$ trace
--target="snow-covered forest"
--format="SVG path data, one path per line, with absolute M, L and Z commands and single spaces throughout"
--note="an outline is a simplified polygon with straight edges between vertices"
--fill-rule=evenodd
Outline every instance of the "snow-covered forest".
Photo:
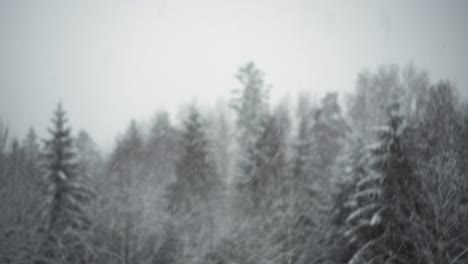
M 195 103 L 181 106 L 181 115 L 160 111 L 150 122 L 151 126 L 141 126 L 142 120 L 130 120 L 126 130 L 122 131 L 110 153 L 103 152 L 89 133 L 74 126 L 74 121 L 67 117 L 67 101 L 51 106 L 51 121 L 48 125 L 49 134 L 45 138 L 39 137 L 32 128 L 25 139 L 9 133 L 7 122 L 0 122 L 0 264 L 62 264 L 66 263 L 127 264 L 295 264 L 343 263 L 459 264 L 468 262 L 468 105 L 457 87 L 447 80 L 431 80 L 428 74 L 412 65 L 401 66 L 387 65 L 358 74 L 353 93 L 328 93 L 320 97 L 305 93 L 277 101 L 270 100 L 271 88 L 267 76 L 256 64 L 248 62 L 237 71 L 238 88 L 214 108 Z

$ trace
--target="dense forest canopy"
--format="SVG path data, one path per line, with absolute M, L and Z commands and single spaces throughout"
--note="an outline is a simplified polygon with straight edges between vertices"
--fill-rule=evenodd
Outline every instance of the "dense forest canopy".
M 239 85 L 232 94 L 210 109 L 193 102 L 183 107 L 181 118 L 175 120 L 165 111 L 158 112 L 147 127 L 140 126 L 140 120 L 132 120 L 118 138 L 111 152 L 105 155 L 86 130 L 76 131 L 72 120 L 68 120 L 65 102 L 58 103 L 53 112 L 46 139 L 39 138 L 32 128 L 23 140 L 10 134 L 7 123 L 0 119 L 0 263 L 17 264 L 21 263 L 50 264 L 54 263 L 139 264 L 301 264 L 330 263 L 460 264 L 468 262 L 468 104 L 454 84 L 447 80 L 434 81 L 411 64 L 403 67 L 387 65 L 358 74 L 353 92 L 348 94 L 330 92 L 318 98 L 305 94 L 275 102 L 270 99 L 271 88 L 264 73 L 251 61 L 240 67 L 236 77 Z

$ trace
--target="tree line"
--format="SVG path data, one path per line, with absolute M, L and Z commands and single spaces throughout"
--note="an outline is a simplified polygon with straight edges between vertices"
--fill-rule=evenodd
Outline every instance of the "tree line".
M 53 113 L 47 139 L 39 139 L 32 128 L 22 141 L 11 136 L 5 123 L 0 122 L 0 263 L 16 264 L 23 263 L 46 264 L 58 263 L 229 264 L 402 263 L 457 264 L 468 261 L 468 105 L 450 81 L 431 82 L 427 74 L 410 64 L 404 67 L 385 65 L 374 71 L 364 71 L 359 74 L 353 92 L 343 95 L 330 92 L 318 98 L 303 93 L 293 103 L 285 99 L 275 104 L 269 99 L 270 89 L 263 72 L 251 61 L 240 68 L 236 76 L 240 84 L 227 102 L 222 101 L 211 109 L 204 109 L 195 103 L 184 106 L 181 120 L 173 122 L 167 112 L 158 112 L 147 129 L 134 119 L 118 138 L 111 153 L 104 155 L 87 132 L 81 129 L 75 136 L 63 106 L 59 103 Z

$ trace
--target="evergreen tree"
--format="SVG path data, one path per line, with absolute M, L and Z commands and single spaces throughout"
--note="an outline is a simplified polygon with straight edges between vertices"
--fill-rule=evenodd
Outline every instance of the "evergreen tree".
M 30 160 L 35 160 L 38 158 L 39 154 L 39 144 L 35 130 L 32 128 L 30 128 L 26 137 L 23 142 L 23 148 L 24 148 L 27 155 Z
M 145 157 L 144 140 L 142 134 L 135 120 L 132 120 L 123 136 L 118 142 L 110 158 L 110 165 L 109 170 L 111 186 L 108 190 L 109 194 L 110 219 L 108 219 L 112 233 L 112 239 L 114 243 L 110 244 L 111 248 L 110 251 L 115 252 L 122 260 L 124 264 L 132 263 L 139 258 L 138 250 L 138 246 L 140 242 L 146 234 L 138 232 L 142 229 L 143 214 L 144 210 L 143 196 L 147 181 L 148 174 L 143 162 Z
M 232 198 L 236 196 L 236 188 L 232 183 L 234 179 L 235 168 L 236 140 L 234 128 L 234 123 L 229 112 L 229 106 L 225 104 L 223 100 L 217 102 L 214 111 L 210 111 L 207 120 L 207 131 L 206 135 L 209 139 L 208 143 L 209 149 L 209 158 L 215 166 L 216 172 L 220 179 L 226 187 L 217 203 L 217 211 L 216 220 L 219 230 L 219 236 L 223 236 L 229 233 L 234 226 L 232 221 L 235 221 L 236 212 Z
M 63 109 L 61 104 L 59 103 L 52 119 L 53 124 L 53 128 L 49 129 L 51 135 L 51 139 L 45 141 L 44 168 L 45 171 L 46 195 L 43 206 L 41 210 L 45 225 L 43 231 L 45 234 L 46 240 L 42 248 L 42 258 L 49 259 L 65 263 L 85 263 L 89 262 L 90 253 L 87 247 L 85 236 L 85 232 L 89 229 L 91 225 L 87 211 L 87 207 L 95 196 L 87 184 L 87 180 L 83 175 L 78 175 L 77 165 L 71 133 L 71 129 L 66 124 L 66 113 Z
M 354 209 L 346 219 L 350 227 L 345 235 L 350 238 L 351 247 L 355 249 L 354 253 L 348 263 L 421 263 L 422 259 L 417 256 L 417 240 L 411 236 L 414 232 L 410 219 L 418 210 L 419 197 L 417 197 L 419 185 L 410 165 L 408 156 L 402 142 L 406 132 L 403 125 L 403 120 L 399 113 L 399 104 L 393 104 L 389 109 L 389 118 L 388 125 L 378 130 L 378 143 L 370 147 L 373 160 L 371 164 L 372 170 L 360 177 L 356 185 L 356 191 L 351 197 L 349 204 Z
M 243 86 L 241 89 L 235 91 L 238 96 L 232 99 L 231 105 L 237 114 L 237 124 L 240 153 L 239 160 L 239 177 L 238 181 L 242 182 L 249 181 L 252 176 L 255 172 L 255 166 L 251 161 L 251 155 L 253 155 L 255 143 L 262 132 L 261 125 L 262 120 L 268 112 L 268 91 L 263 79 L 263 73 L 257 68 L 253 62 L 249 62 L 244 67 L 240 68 L 237 78 Z
M 175 213 L 180 212 L 184 213 L 193 209 L 197 203 L 210 201 L 214 195 L 220 190 L 221 182 L 215 170 L 214 163 L 210 160 L 208 150 L 208 141 L 205 134 L 204 127 L 198 109 L 192 105 L 189 110 L 188 118 L 184 123 L 184 130 L 181 132 L 183 153 L 177 164 L 176 175 L 176 181 L 169 186 L 170 205 L 171 211 Z
M 246 199 L 246 203 L 250 204 L 252 213 L 268 213 L 272 209 L 276 198 L 282 198 L 281 195 L 284 195 L 284 190 L 279 190 L 284 187 L 284 182 L 288 181 L 286 164 L 287 160 L 286 138 L 288 123 L 281 123 L 280 116 L 270 115 L 265 117 L 261 124 L 262 132 L 260 136 L 255 143 L 251 162 L 253 162 L 256 169 L 249 181 L 240 185 L 241 191 Z
M 335 183 L 339 190 L 334 196 L 334 200 L 329 214 L 324 218 L 331 224 L 327 226 L 329 229 L 325 239 L 326 247 L 324 258 L 330 260 L 334 263 L 345 263 L 351 257 L 355 250 L 353 243 L 349 243 L 349 239 L 347 239 L 342 235 L 354 224 L 350 224 L 346 221 L 350 214 L 356 209 L 357 205 L 354 195 L 369 186 L 357 187 L 359 181 L 369 176 L 371 172 L 369 168 L 369 154 L 364 141 L 358 137 L 350 138 L 350 139 L 343 151 L 337 165 L 338 172 L 343 173 L 339 181 Z M 372 201 L 364 201 L 369 203 Z
M 293 212 L 290 198 L 293 194 L 291 176 L 288 164 L 290 160 L 289 154 L 289 130 L 290 126 L 289 113 L 283 104 L 277 108 L 273 113 L 264 117 L 261 124 L 261 134 L 255 143 L 251 162 L 255 164 L 256 169 L 250 181 L 240 186 L 242 197 L 238 199 L 242 204 L 242 208 L 247 216 L 233 235 L 237 237 L 237 246 L 241 248 L 246 262 L 256 262 L 262 259 L 270 261 L 286 262 L 293 258 L 294 252 L 289 233 L 292 226 Z M 263 243 L 258 243 L 257 237 L 263 237 Z
M 318 175 L 317 176 L 325 179 L 331 177 L 331 170 L 336 160 L 344 145 L 346 137 L 350 130 L 341 112 L 341 108 L 338 102 L 338 95 L 335 93 L 328 93 L 322 100 L 320 108 L 314 113 L 314 122 L 311 131 L 313 138 L 312 146 L 315 151 L 312 160 L 312 166 Z
M 258 154 L 256 148 L 263 133 L 266 120 L 269 112 L 268 105 L 268 87 L 266 86 L 263 78 L 264 74 L 257 68 L 253 62 L 249 62 L 239 70 L 237 77 L 243 87 L 235 92 L 240 95 L 232 100 L 231 105 L 237 114 L 237 131 L 239 150 L 239 154 L 237 158 L 237 169 L 234 181 L 240 196 L 240 198 L 236 205 L 237 209 L 244 213 L 251 211 L 253 204 L 258 203 L 258 199 L 254 197 L 256 192 L 245 193 L 256 189 L 258 185 L 258 165 L 256 159 L 258 159 Z M 246 203 L 244 199 L 249 196 L 252 199 Z
M 336 93 L 328 93 L 322 99 L 319 106 L 313 108 L 304 98 L 299 106 L 301 110 L 298 117 L 298 130 L 295 141 L 293 176 L 296 184 L 294 189 L 295 199 L 294 209 L 297 215 L 294 232 L 294 243 L 298 245 L 305 245 L 300 255 L 311 261 L 324 258 L 327 252 L 325 243 L 332 234 L 331 218 L 329 211 L 333 204 L 334 188 L 337 184 L 337 171 L 340 155 L 345 146 L 345 141 L 349 133 L 349 128 L 341 112 L 341 108 L 338 102 L 338 97 Z M 329 244 L 337 245 L 336 240 Z
M 181 242 L 179 237 L 178 237 L 174 227 L 173 223 L 169 223 L 165 225 L 164 232 L 161 244 L 156 251 L 154 255 L 153 262 L 151 263 L 158 264 L 174 264 L 179 263 Z
M 150 170 L 154 184 L 158 187 L 163 187 L 175 178 L 175 166 L 178 156 L 181 152 L 178 144 L 179 136 L 178 131 L 173 126 L 167 112 L 159 112 L 156 116 L 150 129 L 148 143 L 146 147 L 147 155 L 145 162 L 147 162 L 147 166 Z
M 307 254 L 315 254 L 319 251 L 309 247 L 311 238 L 314 234 L 314 240 L 319 238 L 315 232 L 319 223 L 319 214 L 317 208 L 317 203 L 314 196 L 317 192 L 316 188 L 313 184 L 315 180 L 316 172 L 312 166 L 311 160 L 314 154 L 313 143 L 313 135 L 312 130 L 314 121 L 313 115 L 316 110 L 307 96 L 303 95 L 299 99 L 297 114 L 297 131 L 293 141 L 291 182 L 289 198 L 290 200 L 290 212 L 293 216 L 289 232 L 289 243 L 288 247 L 296 249 L 293 252 L 293 256 L 288 263 L 291 263 L 303 258 Z
M 174 221 L 177 234 L 182 241 L 184 241 L 183 245 L 178 253 L 182 264 L 190 260 L 196 262 L 201 261 L 205 253 L 213 246 L 217 227 L 214 222 L 218 199 L 223 189 L 223 184 L 216 172 L 215 166 L 209 156 L 208 149 L 208 143 L 205 132 L 205 127 L 201 119 L 198 109 L 193 104 L 189 109 L 188 117 L 185 121 L 181 137 L 181 143 L 183 152 L 177 164 L 176 171 L 176 180 L 167 187 L 167 195 L 169 206 L 169 210 L 172 215 L 170 221 Z
M 10 146 L 8 151 L 2 152 L 0 149 L 0 200 L 2 200 L 0 207 L 1 214 L 0 215 L 0 263 L 17 263 L 32 262 L 32 258 L 39 242 L 35 233 L 38 227 L 38 221 L 34 213 L 37 207 L 40 198 L 37 186 L 37 176 L 38 169 L 36 161 L 27 151 L 26 147 L 15 139 Z M 9 141 L 5 138 L 5 145 Z
M 9 130 L 7 125 L 0 119 L 0 158 L 3 157 L 7 147 L 8 143 L 8 138 Z
M 37 136 L 33 128 L 30 129 L 26 137 L 23 141 L 22 148 L 24 152 L 25 157 L 24 158 L 24 176 L 26 180 L 30 182 L 29 187 L 30 188 L 29 193 L 33 193 L 40 181 L 41 168 L 40 167 L 40 147 Z
M 80 174 L 87 174 L 92 175 L 96 178 L 97 176 L 102 174 L 103 164 L 103 160 L 99 152 L 96 144 L 89 134 L 89 133 L 84 130 L 80 130 L 76 139 L 77 156 L 78 164 L 78 169 L 80 170 Z
M 354 183 L 350 186 L 354 190 L 349 195 L 348 200 L 341 209 L 341 212 L 347 212 L 346 222 L 348 230 L 344 233 L 348 240 L 347 250 L 341 252 L 342 257 L 349 259 L 365 245 L 382 235 L 385 227 L 381 220 L 381 210 L 383 207 L 382 188 L 381 183 L 382 179 L 382 175 L 374 172 L 369 168 L 369 164 L 364 164 L 358 161 L 365 161 L 365 157 L 361 153 L 361 157 L 352 160 L 350 165 L 351 167 L 350 176 L 354 178 Z
M 299 98 L 297 117 L 297 132 L 295 136 L 293 154 L 293 158 L 294 162 L 293 167 L 293 174 L 296 181 L 298 185 L 303 185 L 308 182 L 312 174 L 310 166 L 310 159 L 312 155 L 313 151 L 312 145 L 313 137 L 312 131 L 313 123 L 313 116 L 314 110 L 308 97 L 304 95 Z
M 302 198 L 292 174 L 290 163 L 291 159 L 290 154 L 291 137 L 290 133 L 291 123 L 289 113 L 286 105 L 281 103 L 265 121 L 262 135 L 258 141 L 256 149 L 258 154 L 257 165 L 259 168 L 256 175 L 260 183 L 256 190 L 250 191 L 257 194 L 260 201 L 260 207 L 257 207 L 259 217 L 257 225 L 261 226 L 261 235 L 270 239 L 268 244 L 264 245 L 263 250 L 266 258 L 279 263 L 293 263 L 297 261 L 304 252 L 305 244 L 300 242 L 302 235 L 298 231 L 297 211 L 295 207 Z M 300 232 L 305 233 L 304 229 Z
M 237 122 L 239 133 L 240 146 L 243 147 L 253 144 L 261 131 L 260 126 L 263 115 L 268 112 L 268 94 L 269 90 L 264 81 L 264 74 L 257 68 L 253 62 L 249 62 L 243 67 L 241 67 L 236 77 L 243 87 L 240 89 L 234 91 L 236 97 L 233 98 L 231 102 L 231 107 L 237 112 Z
M 229 112 L 228 106 L 221 100 L 216 105 L 212 115 L 210 116 L 209 129 L 208 135 L 210 139 L 210 153 L 216 165 L 216 169 L 221 178 L 226 182 L 230 182 L 232 179 L 234 160 L 234 152 L 235 134 L 233 121 Z
M 6 124 L 0 119 L 0 187 L 0 191 L 4 185 L 6 187 L 6 183 L 8 174 L 8 152 L 7 150 L 9 142 L 9 130 Z

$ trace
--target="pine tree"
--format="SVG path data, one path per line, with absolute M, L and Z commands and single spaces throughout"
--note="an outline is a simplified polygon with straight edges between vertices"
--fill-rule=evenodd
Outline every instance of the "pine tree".
M 284 107 L 279 107 L 273 114 L 266 117 L 261 124 L 262 132 L 255 145 L 255 153 L 253 161 L 255 162 L 257 170 L 250 182 L 245 187 L 247 190 L 247 196 L 250 196 L 253 203 L 253 209 L 262 212 L 271 212 L 278 209 L 279 206 L 286 206 L 291 181 L 287 164 L 289 160 L 288 157 L 288 136 L 290 124 L 288 113 Z
M 337 163 L 337 170 L 342 174 L 339 180 L 335 183 L 339 190 L 334 196 L 334 200 L 331 209 L 331 213 L 324 218 L 330 223 L 326 226 L 328 233 L 325 240 L 326 248 L 324 258 L 330 260 L 334 263 L 345 263 L 352 255 L 356 249 L 351 247 L 355 246 L 343 235 L 351 225 L 346 222 L 347 217 L 357 208 L 357 203 L 352 196 L 357 192 L 363 189 L 363 187 L 357 188 L 357 183 L 362 179 L 368 176 L 370 172 L 368 160 L 369 154 L 364 141 L 359 137 L 354 136 L 350 138 L 341 155 Z
M 365 165 L 357 163 L 352 164 L 352 177 L 356 179 L 353 185 L 354 190 L 345 204 L 342 210 L 346 210 L 349 214 L 346 218 L 346 222 L 348 226 L 348 230 L 344 234 L 348 239 L 348 248 L 343 254 L 345 258 L 356 257 L 358 250 L 362 249 L 367 243 L 374 242 L 375 239 L 382 235 L 385 227 L 382 222 L 381 217 L 381 211 L 383 207 L 382 190 L 381 182 L 382 178 L 381 174 L 372 171 Z M 349 252 L 353 252 L 354 256 L 346 256 Z
M 184 129 L 182 133 L 182 147 L 184 151 L 177 164 L 176 175 L 176 181 L 169 186 L 169 195 L 172 196 L 170 200 L 171 206 L 171 210 L 175 213 L 179 211 L 184 212 L 190 211 L 197 203 L 202 202 L 210 201 L 212 197 L 219 189 L 221 185 L 220 179 L 216 173 L 213 162 L 210 160 L 208 152 L 208 143 L 200 115 L 198 109 L 192 105 L 189 110 L 189 114 L 187 119 L 184 123 Z
M 242 216 L 246 215 L 245 222 L 241 222 L 233 235 L 236 236 L 235 246 L 241 248 L 243 257 L 249 258 L 241 260 L 249 263 L 266 259 L 273 262 L 285 262 L 292 258 L 293 252 L 289 238 L 289 229 L 292 225 L 293 212 L 290 208 L 290 195 L 292 195 L 292 180 L 288 164 L 290 160 L 289 155 L 289 131 L 290 125 L 289 114 L 285 106 L 281 104 L 273 113 L 264 117 L 261 123 L 261 133 L 254 144 L 251 163 L 255 164 L 256 169 L 250 181 L 238 186 L 242 195 L 240 199 Z M 258 243 L 257 237 L 263 237 L 262 243 Z
M 85 263 L 89 261 L 89 253 L 85 239 L 85 232 L 90 229 L 91 224 L 87 211 L 87 207 L 93 199 L 94 195 L 89 187 L 84 176 L 78 174 L 72 137 L 71 136 L 71 130 L 66 124 L 66 113 L 63 109 L 61 104 L 59 103 L 52 119 L 53 124 L 53 128 L 49 129 L 51 135 L 50 139 L 45 141 L 44 167 L 45 173 L 46 194 L 45 201 L 41 210 L 45 225 L 43 231 L 45 234 L 46 240 L 43 246 L 42 258 L 55 260 L 67 263 Z
M 289 196 L 290 202 L 289 214 L 293 215 L 288 232 L 288 247 L 293 251 L 287 263 L 293 263 L 300 260 L 303 261 L 306 255 L 314 255 L 315 259 L 321 250 L 316 242 L 320 240 L 321 236 L 318 231 L 324 214 L 319 210 L 320 202 L 316 195 L 321 191 L 317 187 L 317 178 L 318 170 L 314 167 L 313 160 L 316 154 L 314 147 L 314 139 L 315 135 L 313 131 L 314 125 L 314 115 L 318 109 L 314 106 L 306 95 L 302 95 L 299 99 L 297 114 L 297 130 L 293 142 L 292 155 L 291 188 Z
M 77 151 L 76 152 L 80 174 L 87 175 L 85 174 L 92 175 L 95 177 L 102 174 L 103 160 L 99 152 L 96 144 L 92 138 L 89 133 L 84 130 L 80 130 L 76 139 L 76 147 Z
M 28 184 L 30 189 L 29 192 L 30 194 L 33 193 L 37 185 L 40 181 L 40 172 L 41 174 L 40 167 L 40 148 L 38 140 L 35 131 L 31 128 L 28 133 L 26 137 L 23 141 L 22 148 L 24 152 L 25 157 L 24 158 L 24 167 L 23 165 L 25 179 L 32 183 Z
M 291 137 L 290 133 L 291 123 L 288 111 L 286 105 L 282 104 L 277 107 L 271 116 L 266 119 L 262 135 L 259 140 L 257 146 L 257 151 L 259 159 L 257 176 L 261 183 L 258 190 L 252 190 L 262 195 L 258 198 L 267 205 L 257 209 L 260 213 L 261 218 L 258 224 L 262 226 L 262 231 L 261 235 L 270 239 L 269 243 L 265 245 L 263 249 L 266 258 L 278 263 L 294 263 L 302 259 L 306 246 L 304 235 L 307 236 L 308 232 L 301 223 L 298 205 L 304 202 L 302 189 L 298 188 L 300 184 L 293 173 L 293 168 L 289 165 L 292 160 L 290 155 L 291 147 Z M 260 192 L 265 189 L 267 192 Z
M 239 138 L 241 147 L 246 147 L 249 145 L 253 144 L 260 132 L 260 125 L 263 115 L 268 112 L 268 102 L 269 90 L 264 81 L 264 73 L 257 68 L 253 62 L 249 62 L 245 66 L 240 68 L 237 78 L 243 87 L 240 89 L 234 91 L 237 96 L 232 99 L 231 106 L 237 113 L 237 124 L 240 131 L 239 134 Z
M 151 263 L 158 264 L 174 264 L 179 263 L 179 258 L 181 242 L 175 231 L 172 223 L 168 223 L 164 229 L 164 235 L 161 243 L 154 255 L 153 262 Z
M 235 91 L 238 96 L 232 99 L 231 106 L 237 114 L 237 123 L 239 146 L 240 150 L 238 179 L 237 180 L 241 182 L 249 181 L 251 176 L 254 174 L 255 166 L 251 161 L 251 157 L 255 143 L 260 135 L 261 131 L 261 123 L 264 115 L 268 113 L 268 90 L 264 82 L 263 73 L 257 68 L 253 62 L 249 62 L 244 67 L 240 68 L 237 78 L 243 86 L 241 89 Z
M 315 111 L 314 118 L 314 122 L 311 131 L 313 135 L 313 147 L 315 151 L 312 161 L 312 166 L 316 171 L 319 178 L 329 178 L 334 164 L 344 145 L 344 141 L 350 130 L 341 112 L 341 108 L 338 102 L 338 93 L 328 93 L 322 100 L 320 108 Z
M 7 125 L 0 119 L 0 158 L 3 157 L 7 147 L 8 143 L 8 138 L 9 130 Z
M 142 218 L 144 210 L 143 196 L 149 174 L 144 166 L 144 140 L 142 134 L 135 120 L 132 120 L 123 136 L 118 142 L 111 156 L 109 172 L 111 177 L 110 181 L 112 184 L 109 191 L 109 200 L 111 211 L 109 219 L 113 237 L 112 238 L 111 250 L 121 257 L 124 264 L 134 262 L 138 256 L 137 247 L 144 234 L 139 233 L 142 223 Z
M 2 200 L 0 207 L 1 212 L 0 217 L 0 263 L 30 263 L 39 242 L 36 235 L 36 231 L 38 227 L 38 221 L 34 213 L 41 198 L 37 186 L 38 168 L 36 159 L 32 154 L 32 150 L 28 148 L 26 144 L 20 144 L 18 140 L 14 139 L 10 145 L 9 150 L 4 152 L 0 149 L 0 200 Z M 7 137 L 4 144 L 8 143 Z
M 229 112 L 229 108 L 223 101 L 219 101 L 216 105 L 214 112 L 210 117 L 210 126 L 208 136 L 213 140 L 210 140 L 210 153 L 216 165 L 216 169 L 221 178 L 226 182 L 230 182 L 232 179 L 234 161 L 233 157 L 234 152 L 235 134 L 233 121 Z
M 167 112 L 159 112 L 156 116 L 152 124 L 146 148 L 147 155 L 145 161 L 150 169 L 150 173 L 155 184 L 159 186 L 164 186 L 175 177 L 175 166 L 180 150 L 178 144 L 178 131 L 173 126 Z
M 264 130 L 265 122 L 269 113 L 268 104 L 268 88 L 265 84 L 264 79 L 264 74 L 257 68 L 253 62 L 249 62 L 244 67 L 240 68 L 237 78 L 243 87 L 235 92 L 240 95 L 232 99 L 231 106 L 237 114 L 237 132 L 239 151 L 234 182 L 240 196 L 237 202 L 236 208 L 244 213 L 254 210 L 251 206 L 258 202 L 255 192 L 245 193 L 255 189 L 257 184 L 259 164 L 257 164 L 258 155 L 256 148 Z M 245 197 L 252 198 L 245 204 Z
M 402 140 L 406 133 L 403 124 L 403 119 L 399 114 L 399 105 L 395 103 L 389 107 L 389 119 L 388 124 L 378 130 L 378 142 L 370 147 L 372 160 L 370 171 L 359 178 L 356 187 L 356 191 L 351 197 L 349 204 L 353 209 L 346 220 L 350 226 L 349 230 L 344 234 L 350 239 L 350 246 L 354 249 L 354 253 L 348 264 L 363 263 L 420 263 L 421 259 L 417 258 L 416 251 L 417 245 L 412 240 L 413 228 L 409 220 L 413 214 L 418 213 L 418 197 L 413 196 L 418 193 L 418 183 L 412 171 L 406 151 L 402 144 Z
M 38 159 L 39 151 L 39 145 L 36 133 L 34 129 L 30 128 L 26 137 L 24 141 L 23 142 L 23 146 L 29 159 L 34 160 Z
M 169 205 L 169 210 L 172 216 L 170 220 L 175 222 L 176 231 L 179 237 L 184 242 L 184 246 L 180 248 L 179 257 L 183 263 L 189 260 L 196 262 L 201 260 L 203 256 L 213 245 L 214 236 L 217 228 L 214 221 L 216 204 L 223 189 L 223 185 L 221 180 L 217 174 L 212 160 L 210 159 L 208 151 L 208 142 L 206 137 L 204 124 L 203 124 L 198 110 L 193 104 L 189 109 L 188 117 L 185 121 L 181 137 L 181 142 L 183 153 L 177 163 L 176 170 L 176 180 L 167 187 L 167 197 Z
M 295 141 L 293 174 L 296 184 L 294 191 L 296 198 L 294 207 L 297 215 L 294 232 L 294 244 L 299 245 L 306 245 L 301 254 L 310 261 L 325 258 L 326 249 L 325 241 L 329 240 L 332 229 L 328 208 L 332 208 L 332 197 L 336 183 L 339 157 L 345 146 L 345 141 L 349 132 L 349 128 L 341 112 L 341 108 L 338 102 L 338 95 L 334 93 L 328 93 L 322 99 L 319 106 L 313 107 L 303 98 L 299 106 L 300 110 L 298 117 L 298 130 Z M 337 245 L 336 241 L 330 242 L 330 244 Z
M 313 150 L 312 145 L 312 138 L 313 114 L 314 110 L 309 99 L 304 95 L 299 98 L 299 101 L 297 115 L 298 124 L 294 142 L 294 154 L 293 174 L 295 179 L 298 185 L 302 185 L 306 183 L 311 176 L 310 159 L 312 155 Z

